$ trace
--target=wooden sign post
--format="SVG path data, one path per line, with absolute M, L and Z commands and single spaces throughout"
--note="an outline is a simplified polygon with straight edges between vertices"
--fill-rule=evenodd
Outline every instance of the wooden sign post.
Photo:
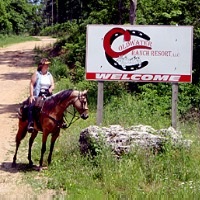
M 104 97 L 103 92 L 103 86 L 104 82 L 102 81 L 98 81 L 98 90 L 97 105 L 97 125 L 101 125 L 102 124 L 103 116 L 103 95 Z
M 177 105 L 178 101 L 178 83 L 172 83 L 172 114 L 171 112 L 172 116 L 171 120 L 172 124 L 172 126 L 176 131 L 177 125 L 177 107 L 178 103 Z

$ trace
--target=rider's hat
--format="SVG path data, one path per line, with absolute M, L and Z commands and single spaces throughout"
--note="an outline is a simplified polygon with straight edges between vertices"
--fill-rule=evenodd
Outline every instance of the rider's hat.
M 46 65 L 52 63 L 46 58 L 42 58 L 40 61 L 39 65 Z

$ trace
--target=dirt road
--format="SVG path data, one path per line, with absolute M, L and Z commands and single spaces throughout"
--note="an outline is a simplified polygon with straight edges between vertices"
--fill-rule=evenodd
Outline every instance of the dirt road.
M 33 61 L 34 55 L 33 49 L 36 47 L 44 47 L 51 46 L 56 40 L 51 38 L 45 37 L 40 37 L 41 41 L 36 41 L 26 42 L 9 46 L 10 47 L 0 48 L 0 127 L 0 192 L 0 199 L 31 199 L 27 196 L 32 192 L 30 187 L 24 185 L 20 185 L 20 180 L 22 176 L 18 170 L 11 168 L 11 164 L 13 155 L 15 148 L 15 138 L 17 127 L 18 120 L 17 117 L 16 110 L 20 102 L 26 98 L 29 94 L 28 89 L 30 78 L 33 72 L 36 68 Z

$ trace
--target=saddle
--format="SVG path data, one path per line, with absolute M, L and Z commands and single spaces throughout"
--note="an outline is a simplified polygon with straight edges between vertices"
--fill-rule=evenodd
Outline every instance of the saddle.
M 27 99 L 21 103 L 19 108 L 18 111 L 18 118 L 22 119 L 22 121 L 24 121 L 28 120 L 28 114 L 29 102 L 29 98 Z M 42 107 L 43 107 L 45 99 L 43 96 L 40 96 L 36 98 L 35 103 L 33 109 L 33 116 L 34 118 L 39 115 L 40 112 Z

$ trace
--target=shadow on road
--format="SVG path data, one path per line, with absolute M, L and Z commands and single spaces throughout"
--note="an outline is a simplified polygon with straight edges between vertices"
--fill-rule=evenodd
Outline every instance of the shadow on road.
M 17 166 L 13 167 L 12 168 L 12 163 L 10 162 L 3 162 L 0 166 L 0 171 L 3 171 L 11 173 L 26 172 L 34 171 L 38 171 L 38 167 L 35 165 L 31 167 L 30 168 L 29 164 L 25 163 L 19 163 L 15 165 Z
M 19 51 L 10 51 L 0 52 L 0 66 L 3 65 L 8 65 L 10 67 L 20 67 L 25 68 L 34 66 L 33 65 L 33 61 L 32 60 L 34 56 L 34 52 L 31 50 L 27 50 L 23 51 L 17 50 Z M 30 62 L 31 60 L 32 62 Z
M 7 113 L 11 113 L 11 115 L 12 113 L 11 118 L 13 118 L 17 117 L 17 109 L 21 106 L 18 104 L 0 104 L 0 114 Z
M 8 73 L 4 73 L 0 74 L 0 79 L 5 80 L 14 80 L 12 81 L 19 80 L 25 80 L 30 79 L 30 78 L 32 74 L 33 73 L 29 73 L 19 72 L 21 73 L 17 72 L 10 72 Z

